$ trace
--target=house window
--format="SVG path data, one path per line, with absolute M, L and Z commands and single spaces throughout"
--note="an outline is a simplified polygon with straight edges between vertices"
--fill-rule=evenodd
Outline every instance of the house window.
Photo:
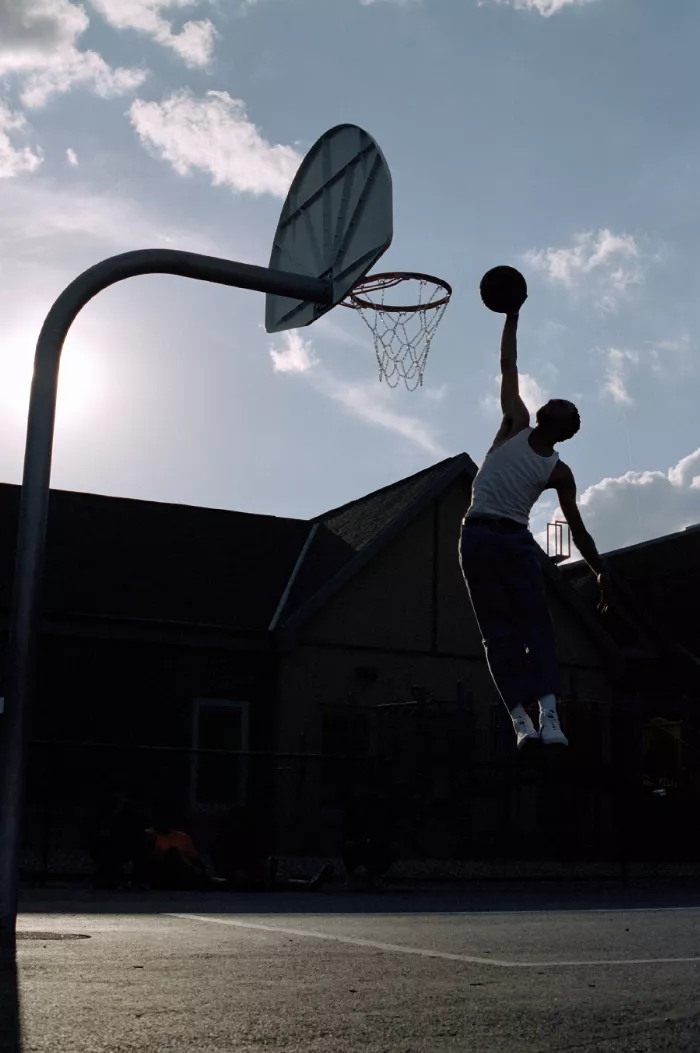
M 196 807 L 210 807 L 219 808 L 244 805 L 246 797 L 247 773 L 247 758 L 245 754 L 249 747 L 248 726 L 248 703 L 224 700 L 196 699 L 193 708 L 193 717 L 191 781 L 191 806 Z

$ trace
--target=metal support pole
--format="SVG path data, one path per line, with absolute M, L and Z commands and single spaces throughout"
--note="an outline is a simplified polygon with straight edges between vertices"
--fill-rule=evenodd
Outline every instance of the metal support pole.
M 175 250 L 154 249 L 124 253 L 97 264 L 75 279 L 59 296 L 45 320 L 37 343 L 29 408 L 11 613 L 5 712 L 0 717 L 0 947 L 14 948 L 18 892 L 19 847 L 27 736 L 33 688 L 40 593 L 42 583 L 54 429 L 60 356 L 68 331 L 82 308 L 99 292 L 124 279 L 145 274 L 163 273 L 306 300 L 329 306 L 332 302 L 331 283 L 299 275 Z

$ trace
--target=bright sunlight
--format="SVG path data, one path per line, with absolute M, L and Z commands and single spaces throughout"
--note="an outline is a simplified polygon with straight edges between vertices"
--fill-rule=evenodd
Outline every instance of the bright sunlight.
M 90 347 L 69 338 L 63 350 L 59 375 L 57 413 L 57 426 L 74 423 L 95 407 L 103 392 L 103 374 L 98 357 Z M 0 348 L 0 400 L 5 414 L 26 421 L 32 376 L 35 345 L 35 338 L 24 332 L 5 340 Z

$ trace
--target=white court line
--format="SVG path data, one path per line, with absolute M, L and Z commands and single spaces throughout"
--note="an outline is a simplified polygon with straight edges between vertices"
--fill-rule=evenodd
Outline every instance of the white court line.
M 567 906 L 534 908 L 511 910 L 474 910 L 468 911 L 420 912 L 425 916 L 466 917 L 491 916 L 510 916 L 540 914 L 632 914 L 637 913 L 700 912 L 700 905 L 693 906 L 651 907 L 580 908 Z M 410 916 L 410 914 L 388 914 L 384 912 L 378 912 L 374 915 L 369 912 L 363 912 L 364 916 Z M 322 914 L 317 916 L 328 916 Z
M 633 907 L 593 908 L 560 906 L 556 907 L 522 908 L 511 910 L 495 910 L 485 909 L 479 910 L 445 911 L 424 910 L 418 911 L 362 911 L 360 916 L 373 918 L 452 917 L 486 917 L 570 914 L 576 915 L 593 914 L 619 914 L 681 912 L 692 913 L 700 913 L 700 905 L 678 907 Z M 343 911 L 304 911 L 304 917 L 328 917 L 330 913 L 335 916 L 350 917 L 358 916 L 356 911 L 346 915 Z
M 313 930 L 302 930 L 234 919 L 182 913 L 168 913 L 164 916 L 185 920 L 205 922 L 249 930 L 269 932 L 284 935 L 316 939 L 388 952 L 474 964 L 511 968 L 533 968 L 610 966 L 700 962 L 700 957 L 572 961 L 523 962 L 480 957 L 387 943 L 361 938 L 320 932 Z

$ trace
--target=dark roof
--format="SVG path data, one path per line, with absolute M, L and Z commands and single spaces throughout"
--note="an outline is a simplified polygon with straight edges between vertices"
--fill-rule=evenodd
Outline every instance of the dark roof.
M 427 493 L 440 489 L 443 481 L 452 474 L 455 464 L 460 463 L 468 470 L 473 469 L 472 475 L 476 474 L 476 467 L 465 453 L 444 460 L 411 476 L 384 487 L 365 496 L 317 516 L 313 521 L 321 523 L 332 533 L 341 539 L 357 552 L 377 538 L 389 525 Z
M 413 475 L 317 516 L 311 521 L 316 527 L 315 536 L 296 578 L 285 607 L 284 621 L 297 623 L 314 610 L 330 596 L 441 492 L 462 474 L 472 480 L 478 468 L 467 454 L 463 453 L 444 460 Z
M 622 657 L 618 643 L 608 630 L 608 626 L 603 624 L 596 610 L 596 604 L 588 603 L 588 598 L 581 595 L 579 590 L 571 587 L 559 568 L 544 551 L 540 549 L 540 560 L 544 575 L 553 590 L 579 620 L 617 675 L 623 672 Z
M 474 479 L 478 466 L 465 454 L 458 455 L 308 521 L 52 490 L 48 525 L 46 563 L 42 609 L 46 614 L 69 613 L 177 621 L 265 631 L 279 610 L 279 624 L 293 628 L 319 607 L 458 478 Z M 689 632 L 675 598 L 682 594 L 688 602 L 698 594 L 700 567 L 700 532 L 689 531 L 606 555 L 628 577 L 632 587 L 644 589 L 642 607 L 655 605 L 670 625 L 676 613 L 687 649 L 697 653 L 697 630 Z M 638 619 L 617 624 L 596 614 L 598 592 L 593 575 L 584 562 L 556 566 L 542 552 L 542 564 L 549 581 L 610 658 L 617 660 L 619 648 L 654 648 L 654 633 Z M 6 611 L 12 587 L 20 488 L 0 483 L 0 595 Z M 626 607 L 639 605 L 635 596 Z M 697 604 L 692 607 L 697 626 Z
M 305 521 L 219 510 L 52 490 L 49 509 L 46 568 L 42 609 L 46 613 L 81 613 L 267 630 L 310 529 Z M 8 608 L 14 563 L 20 487 L 0 483 L 0 593 L 4 607 Z
M 321 605 L 433 500 L 462 475 L 472 481 L 478 470 L 476 464 L 466 453 L 462 453 L 368 495 L 315 517 L 317 533 L 308 549 L 285 607 L 281 622 L 292 630 Z M 614 668 L 619 671 L 621 657 L 617 644 L 602 624 L 595 611 L 572 590 L 547 555 L 542 550 L 541 559 L 543 570 L 560 599 L 570 608 Z
M 637 634 L 647 635 L 662 643 L 669 640 L 676 641 L 697 658 L 700 651 L 700 607 L 697 600 L 700 595 L 700 530 L 696 527 L 607 553 L 605 557 L 622 592 L 625 620 L 635 626 Z M 591 605 L 597 601 L 597 589 L 593 573 L 583 561 L 559 566 L 560 572 L 571 586 Z

